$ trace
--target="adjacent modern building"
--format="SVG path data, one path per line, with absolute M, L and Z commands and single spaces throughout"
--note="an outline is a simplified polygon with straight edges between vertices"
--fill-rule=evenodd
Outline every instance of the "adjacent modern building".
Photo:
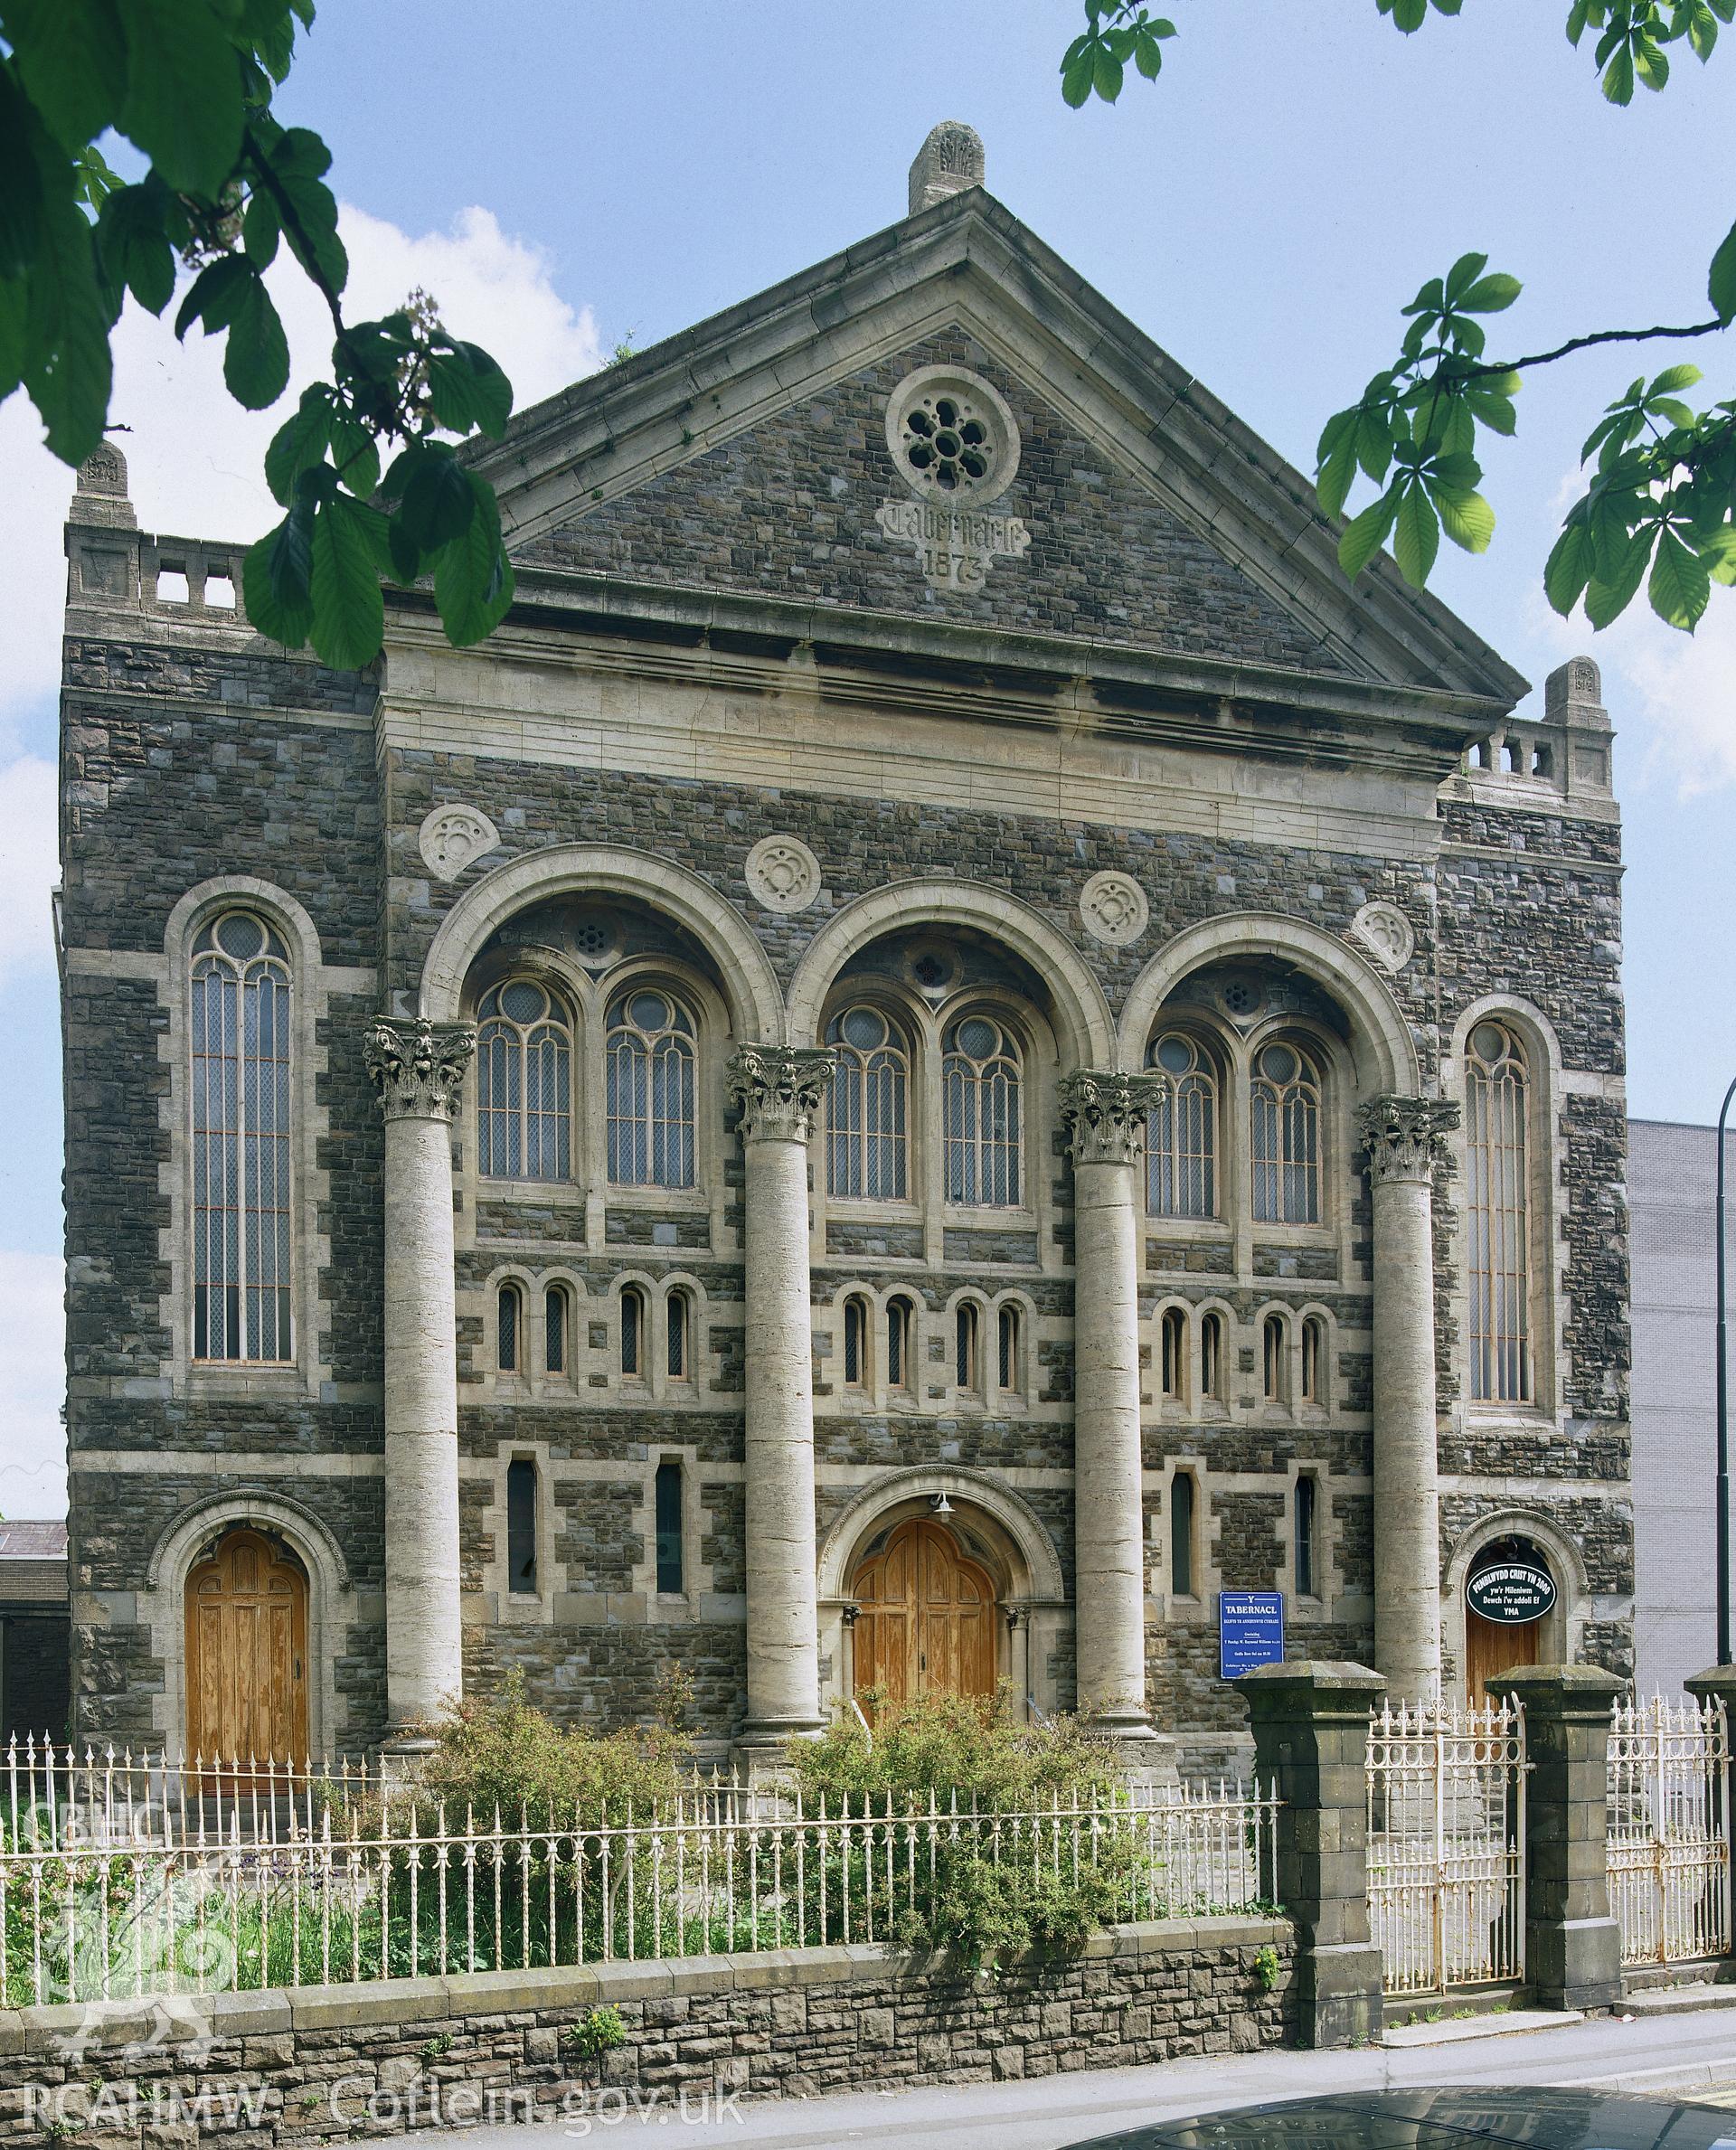
M 390 593 L 384 655 L 342 675 L 253 635 L 235 609 L 239 547 L 141 531 L 118 449 L 86 464 L 71 515 L 61 771 L 74 1709 L 81 1732 L 239 1753 L 368 1747 L 514 1671 L 560 1719 L 599 1725 L 645 1714 L 679 1668 L 708 1742 L 774 1749 L 857 1696 L 1002 1688 L 1017 1712 L 1080 1710 L 1147 1754 L 1172 1739 L 1196 1762 L 1234 1748 L 1243 1712 L 1221 1667 L 1222 1594 L 1245 1591 L 1292 1654 L 1374 1661 L 1406 1697 L 1541 1656 L 1632 1664 L 1618 818 L 1597 667 L 1575 659 L 1522 723 L 1523 678 L 1383 559 L 1349 587 L 1311 486 L 984 190 L 981 143 L 948 124 L 922 147 L 905 218 L 837 256 L 524 412 L 480 457 L 510 528 L 518 601 L 486 646 L 453 651 L 423 594 Z M 1466 1602 L 1485 1568 L 1543 1570 L 1537 1617 L 1503 1627 Z
M 69 1606 L 66 1523 L 59 1521 L 0 1521 L 0 1739 L 64 1740 L 68 1733 L 69 1674 Z
M 1630 1122 L 1628 1181 L 1633 1273 L 1632 1407 L 1637 1576 L 1635 1608 L 1636 1684 L 1641 1693 L 1678 1696 L 1684 1679 L 1716 1663 L 1714 1128 L 1636 1119 Z

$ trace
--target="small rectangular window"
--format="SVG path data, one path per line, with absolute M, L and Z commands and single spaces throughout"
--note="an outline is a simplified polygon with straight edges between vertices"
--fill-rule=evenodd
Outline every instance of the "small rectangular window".
M 1298 1596 L 1318 1596 L 1316 1575 L 1316 1522 L 1317 1491 L 1316 1479 L 1307 1475 L 1298 1476 L 1294 1494 L 1295 1587 Z
M 670 1380 L 685 1380 L 689 1378 L 689 1305 L 685 1293 L 672 1290 L 666 1299 L 667 1372 Z
M 507 1561 L 510 1593 L 514 1595 L 536 1595 L 538 1589 L 537 1566 L 537 1483 L 535 1464 L 521 1457 L 509 1463 L 506 1485 L 507 1527 Z
M 684 1568 L 683 1541 L 683 1469 L 680 1461 L 666 1460 L 658 1464 L 655 1479 L 655 1512 L 656 1588 L 660 1594 L 681 1594 L 684 1589 Z
M 566 1363 L 566 1298 L 563 1291 L 555 1286 L 545 1292 L 545 1369 L 552 1374 L 564 1373 Z
M 504 1373 L 518 1372 L 519 1365 L 520 1295 L 515 1286 L 506 1285 L 500 1288 L 498 1296 L 497 1369 Z
M 1192 1475 L 1180 1471 L 1172 1477 L 1170 1494 L 1171 1590 L 1175 1595 L 1191 1596 L 1195 1592 L 1194 1560 L 1195 1489 Z
M 641 1374 L 645 1304 L 643 1292 L 637 1287 L 626 1287 L 620 1294 L 620 1372 L 624 1377 L 636 1378 Z

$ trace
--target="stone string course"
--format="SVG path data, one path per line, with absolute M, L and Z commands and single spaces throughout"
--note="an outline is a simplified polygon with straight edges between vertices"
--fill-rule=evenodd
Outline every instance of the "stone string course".
M 176 2100 L 250 2118 L 222 2132 L 248 2150 L 402 2131 L 439 2113 L 448 2122 L 571 2118 L 655 2096 L 673 2117 L 684 2092 L 693 2114 L 703 2099 L 816 2096 L 859 2088 L 982 2082 L 1254 2051 L 1293 2042 L 1288 1921 L 1222 1919 L 1134 1926 L 1092 1937 L 1079 1957 L 1019 1959 L 985 1978 L 948 1965 L 898 1961 L 868 1946 L 567 1970 L 490 1974 L 217 1996 L 152 2043 L 160 2019 L 138 2004 L 0 2013 L 0 2143 L 20 2147 L 77 2135 L 102 2150 L 193 2139 L 149 2124 Z M 599 2064 L 581 2060 L 564 2033 L 592 2009 L 617 2008 L 627 2038 Z M 1276 1951 L 1280 1974 L 1269 1991 L 1255 1966 L 1263 1947 Z M 192 2029 L 210 2041 L 182 2062 L 175 2042 Z M 82 2034 L 87 2041 L 75 2064 L 60 2042 Z

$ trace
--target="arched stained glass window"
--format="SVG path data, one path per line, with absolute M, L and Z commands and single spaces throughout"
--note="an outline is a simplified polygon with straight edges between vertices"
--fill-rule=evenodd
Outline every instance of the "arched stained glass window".
M 1017 1043 L 998 1022 L 976 1014 L 953 1023 L 943 1042 L 943 1117 L 946 1199 L 952 1203 L 1016 1208 L 1021 1202 L 1021 1061 Z
M 656 986 L 636 986 L 616 996 L 608 1009 L 606 1047 L 609 1174 L 612 1184 L 691 1187 L 695 1181 L 695 1025 L 690 1014 L 672 995 Z
M 1530 1402 L 1533 1395 L 1529 1318 L 1530 1274 L 1528 1160 L 1529 1074 L 1523 1046 L 1511 1030 L 1497 1022 L 1483 1022 L 1471 1032 L 1466 1064 L 1466 1135 L 1467 1184 L 1469 1336 L 1473 1398 L 1482 1401 Z
M 1216 1071 L 1203 1048 L 1185 1033 L 1171 1033 L 1155 1039 L 1148 1054 L 1148 1068 L 1162 1080 L 1162 1089 L 1147 1117 L 1147 1207 L 1152 1215 L 1209 1219 L 1219 1214 L 1216 1170 L 1219 1088 Z
M 570 1016 L 561 1003 L 535 980 L 520 977 L 507 981 L 486 993 L 478 1006 L 478 1163 L 485 1176 L 550 1181 L 571 1178 L 572 1029 Z
M 291 970 L 282 940 L 266 922 L 250 912 L 232 911 L 212 920 L 196 938 L 191 974 L 191 1072 L 193 1165 L 193 1354 L 195 1360 L 281 1362 L 291 1359 L 290 1113 L 291 1109 Z
M 910 1052 L 901 1030 L 877 1008 L 860 1004 L 838 1014 L 827 1026 L 826 1040 L 837 1049 L 837 1063 L 828 1095 L 828 1185 L 833 1195 L 882 1200 L 908 1198 Z
M 1299 1046 L 1283 1040 L 1265 1045 L 1255 1057 L 1251 1093 L 1251 1155 L 1254 1217 L 1257 1221 L 1317 1224 L 1321 1218 L 1320 1124 L 1321 1080 L 1316 1064 Z

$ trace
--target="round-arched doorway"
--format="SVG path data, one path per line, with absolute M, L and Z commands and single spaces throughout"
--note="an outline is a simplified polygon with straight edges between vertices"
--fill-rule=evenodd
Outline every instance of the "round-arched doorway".
M 1464 1588 L 1465 1675 L 1467 1698 L 1475 1706 L 1490 1701 L 1490 1684 L 1500 1674 L 1542 1662 L 1545 1634 L 1558 1597 L 1554 1570 L 1545 1552 L 1532 1538 L 1515 1533 L 1493 1540 L 1477 1550 L 1466 1574 Z
M 858 1608 L 854 1629 L 854 1689 L 858 1697 L 873 1690 L 891 1701 L 910 1700 L 929 1693 L 986 1697 L 995 1693 L 997 1672 L 996 1587 L 988 1569 L 966 1551 L 952 1530 L 931 1515 L 910 1516 L 872 1542 L 854 1568 L 850 1592 Z
M 227 1529 L 189 1569 L 185 1588 L 186 1735 L 188 1754 L 230 1763 L 305 1762 L 308 1755 L 307 1661 L 308 1578 L 301 1562 L 280 1540 L 250 1525 Z

